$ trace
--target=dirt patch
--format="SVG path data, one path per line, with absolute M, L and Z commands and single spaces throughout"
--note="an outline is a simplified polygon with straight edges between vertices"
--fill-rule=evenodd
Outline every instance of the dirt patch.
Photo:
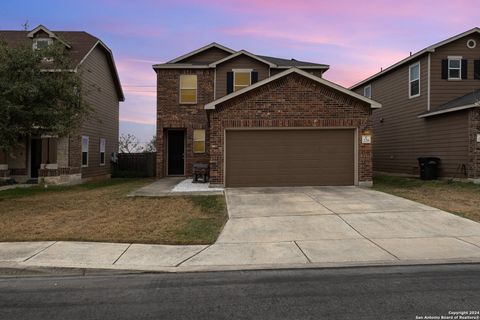
M 215 241 L 227 219 L 224 196 L 206 196 L 151 198 L 126 198 L 128 193 L 153 181 L 145 179 L 113 179 L 109 182 L 94 183 L 73 187 L 59 187 L 44 189 L 37 187 L 21 190 L 0 192 L 0 241 L 29 241 L 52 240 L 93 241 L 168 244 L 209 244 Z

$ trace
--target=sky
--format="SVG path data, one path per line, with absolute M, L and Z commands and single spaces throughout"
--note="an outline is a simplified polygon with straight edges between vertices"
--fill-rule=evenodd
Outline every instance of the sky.
M 253 53 L 329 64 L 331 69 L 324 74 L 325 78 L 347 87 L 367 77 L 421 49 L 459 33 L 480 25 L 478 14 L 480 7 L 480 0 L 400 0 L 337 0 L 333 1 L 307 0 L 130 0 L 29 0 L 0 0 L 0 28 L 7 30 L 22 29 L 22 25 L 27 21 L 30 29 L 42 24 L 51 30 L 79 30 L 88 32 L 98 37 L 112 49 L 127 101 L 120 104 L 120 132 L 134 134 L 143 142 L 148 142 L 155 133 L 156 106 L 155 75 L 152 64 L 165 62 L 212 42 L 217 42 L 235 50 L 243 49 Z

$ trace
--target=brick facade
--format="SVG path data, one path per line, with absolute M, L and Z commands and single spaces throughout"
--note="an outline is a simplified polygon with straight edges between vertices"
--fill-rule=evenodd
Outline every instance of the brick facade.
M 480 180 L 480 144 L 477 140 L 478 135 L 480 135 L 480 108 L 472 108 L 469 113 L 469 155 L 468 174 L 468 178 L 476 180 Z
M 358 129 L 358 180 L 360 184 L 369 184 L 372 180 L 372 144 L 361 144 L 361 132 L 372 132 L 371 113 L 370 105 L 298 74 L 292 73 L 218 105 L 209 113 L 210 127 L 210 171 L 212 184 L 224 185 L 224 133 L 226 129 L 233 128 L 336 128 L 344 127 Z
M 169 69 L 167 70 L 157 70 L 157 166 L 156 170 L 158 178 L 166 176 L 166 153 L 167 133 L 169 129 L 179 129 L 184 130 L 186 135 L 185 173 L 186 177 L 191 175 L 192 169 L 194 163 L 209 163 L 209 138 L 207 116 L 204 106 L 207 103 L 213 101 L 214 83 L 214 69 L 191 69 L 173 70 Z M 197 92 L 197 104 L 179 104 L 179 83 L 181 74 L 196 74 L 198 87 Z M 206 129 L 206 152 L 201 154 L 193 152 L 193 129 Z

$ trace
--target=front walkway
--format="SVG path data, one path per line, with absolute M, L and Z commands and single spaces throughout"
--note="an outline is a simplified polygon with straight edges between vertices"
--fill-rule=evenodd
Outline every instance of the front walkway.
M 335 266 L 417 264 L 470 262 L 480 262 L 480 224 L 412 201 L 368 189 L 353 187 L 305 187 L 301 188 L 262 188 L 228 189 L 226 195 L 230 218 L 216 243 L 208 246 L 179 246 L 70 242 L 0 243 L 0 266 L 33 267 L 37 266 L 172 271 L 218 270 L 274 268 L 295 268 Z
M 163 197 L 187 195 L 220 195 L 224 192 L 223 188 L 210 188 L 209 183 L 193 183 L 191 179 L 186 179 L 183 177 L 167 177 L 158 180 L 146 186 L 132 192 L 127 196 L 132 197 Z

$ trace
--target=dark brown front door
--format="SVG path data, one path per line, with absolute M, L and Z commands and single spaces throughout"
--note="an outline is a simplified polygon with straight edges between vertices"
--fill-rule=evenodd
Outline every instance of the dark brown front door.
M 167 156 L 168 164 L 167 175 L 184 175 L 185 163 L 184 165 L 185 142 L 185 132 L 182 130 L 169 130 L 167 134 L 168 138 L 168 152 Z
M 226 136 L 226 187 L 276 186 L 306 186 L 329 185 L 354 185 L 354 157 L 355 151 L 354 144 L 355 130 L 348 129 L 299 130 L 249 130 L 227 131 Z
M 39 171 L 42 159 L 42 141 L 43 140 L 39 139 L 32 138 L 30 144 L 30 156 L 31 154 L 30 162 L 30 174 L 31 178 L 38 178 L 38 171 Z

